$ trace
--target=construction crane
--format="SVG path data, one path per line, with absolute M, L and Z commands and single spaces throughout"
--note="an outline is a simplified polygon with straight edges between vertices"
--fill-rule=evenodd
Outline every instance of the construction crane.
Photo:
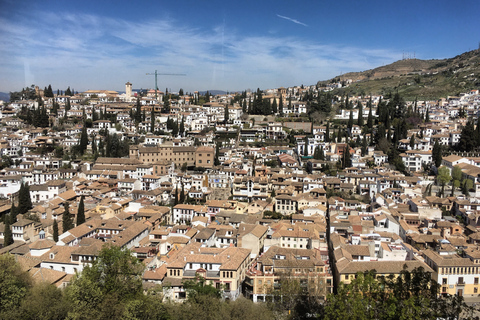
M 156 69 L 154 73 L 146 73 L 146 75 L 154 75 L 155 77 L 155 98 L 157 101 L 157 92 L 158 88 L 157 83 L 157 76 L 159 75 L 176 76 L 186 76 L 186 74 L 167 73 L 158 73 Z

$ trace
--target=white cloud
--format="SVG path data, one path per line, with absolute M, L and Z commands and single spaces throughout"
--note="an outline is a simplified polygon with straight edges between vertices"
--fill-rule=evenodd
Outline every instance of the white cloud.
M 153 87 L 153 80 L 144 73 L 156 70 L 166 73 L 186 73 L 187 77 L 160 77 L 159 88 L 168 87 L 175 91 L 181 87 L 187 91 L 213 89 L 237 90 L 308 84 L 336 76 L 343 72 L 365 70 L 397 59 L 397 54 L 389 50 L 371 49 L 325 44 L 272 34 L 261 37 L 247 36 L 233 32 L 225 32 L 223 25 L 210 30 L 189 27 L 171 20 L 129 21 L 102 17 L 94 15 L 45 13 L 36 15 L 37 19 L 11 20 L 0 19 L 0 54 L 3 58 L 0 62 L 0 91 L 18 90 L 26 84 L 24 67 L 26 60 L 31 68 L 29 72 L 39 86 L 51 85 L 61 89 L 71 86 L 80 91 L 92 88 L 122 90 L 125 82 L 132 82 L 135 88 Z

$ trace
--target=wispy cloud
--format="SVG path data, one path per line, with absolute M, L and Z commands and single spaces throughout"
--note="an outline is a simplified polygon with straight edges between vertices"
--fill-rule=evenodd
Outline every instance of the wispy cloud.
M 398 54 L 387 49 L 371 49 L 319 43 L 314 41 L 276 35 L 258 36 L 247 36 L 219 28 L 208 30 L 191 27 L 173 20 L 128 21 L 94 15 L 41 13 L 34 19 L 0 19 L 0 91 L 12 91 L 31 84 L 25 75 L 25 65 L 29 66 L 30 72 L 39 86 L 51 84 L 55 88 L 63 89 L 72 85 L 77 91 L 97 88 L 121 90 L 125 82 L 130 81 L 137 88 L 153 87 L 152 78 L 144 76 L 146 72 L 158 70 L 164 73 L 187 73 L 187 77 L 167 77 L 159 79 L 159 88 L 170 87 L 173 91 L 182 88 L 187 91 L 213 89 L 238 90 L 309 84 L 336 76 L 341 72 L 365 70 L 398 59 Z M 280 17 L 304 25 L 287 17 Z
M 308 27 L 308 25 L 297 20 L 289 17 L 284 16 L 277 14 L 277 17 L 290 21 L 297 24 L 302 25 L 306 27 Z

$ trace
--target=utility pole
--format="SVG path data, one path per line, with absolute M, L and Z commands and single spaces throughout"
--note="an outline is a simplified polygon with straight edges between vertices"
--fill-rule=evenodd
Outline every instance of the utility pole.
M 157 76 L 159 75 L 176 76 L 186 76 L 186 74 L 167 73 L 158 73 L 156 69 L 154 73 L 146 73 L 146 75 L 154 75 L 155 77 L 155 97 L 157 101 L 157 92 L 158 88 L 157 81 Z

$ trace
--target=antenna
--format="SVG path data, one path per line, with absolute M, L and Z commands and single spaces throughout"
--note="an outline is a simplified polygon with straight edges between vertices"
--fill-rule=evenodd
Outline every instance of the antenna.
M 157 92 L 158 88 L 157 81 L 157 76 L 159 75 L 176 76 L 186 76 L 186 74 L 168 73 L 158 73 L 156 69 L 154 73 L 146 73 L 146 75 L 154 75 L 155 77 L 155 98 L 157 101 Z

